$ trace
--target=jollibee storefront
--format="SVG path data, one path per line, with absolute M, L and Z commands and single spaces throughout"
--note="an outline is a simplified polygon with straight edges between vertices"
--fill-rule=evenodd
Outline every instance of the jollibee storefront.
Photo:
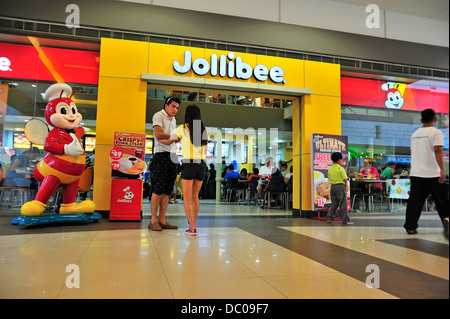
M 24 44 L 1 43 L 0 91 L 1 113 L 0 124 L 4 124 L 3 150 L 10 150 L 1 156 L 5 171 L 12 150 L 19 154 L 30 147 L 30 142 L 24 138 L 23 130 L 24 122 L 32 118 L 43 118 L 43 110 L 46 104 L 40 96 L 54 82 L 68 82 L 77 92 L 74 100 L 83 116 L 83 126 L 88 127 L 84 142 L 87 154 L 91 156 L 95 145 L 95 179 L 93 196 L 98 210 L 108 215 L 111 210 L 111 151 L 114 147 L 114 132 L 146 133 L 146 141 L 150 143 L 150 152 L 145 151 L 147 161 L 151 158 L 152 136 L 151 117 L 160 108 L 166 94 L 183 93 L 182 104 L 186 106 L 189 100 L 185 93 L 210 93 L 227 98 L 244 96 L 255 101 L 262 98 L 292 102 L 291 106 L 276 109 L 227 101 L 223 104 L 197 99 L 204 115 L 205 125 L 211 128 L 219 128 L 218 133 L 208 129 L 213 147 L 212 155 L 206 159 L 219 169 L 221 158 L 228 163 L 237 162 L 252 173 L 252 163 L 264 163 L 264 157 L 269 154 L 277 160 L 288 160 L 293 169 L 294 178 L 293 207 L 295 213 L 314 211 L 321 206 L 315 204 L 317 194 L 311 192 L 316 183 L 315 170 L 311 166 L 323 165 L 326 170 L 328 163 L 311 163 L 324 157 L 312 150 L 312 134 L 348 137 L 349 173 L 359 172 L 365 160 L 372 160 L 379 171 L 389 162 L 396 162 L 398 169 L 407 168 L 410 159 L 409 138 L 415 128 L 420 125 L 418 112 L 431 106 L 439 115 L 438 127 L 448 137 L 448 83 L 421 79 L 405 79 L 398 83 L 386 76 L 372 77 L 365 75 L 356 76 L 340 69 L 339 65 L 310 61 L 211 49 L 113 39 L 102 39 L 101 45 L 94 46 L 78 43 L 79 50 L 51 47 L 42 39 L 28 37 Z M 260 128 L 266 131 L 289 131 L 289 145 L 274 155 L 265 148 L 261 152 L 259 133 Z M 232 146 L 226 128 L 242 129 L 245 136 L 245 156 L 240 159 L 232 154 L 219 157 L 221 145 Z M 182 105 L 176 119 L 179 125 L 184 114 Z M 401 104 L 390 106 L 391 96 Z M 443 158 L 448 164 L 448 143 Z M 216 200 L 220 201 L 220 187 L 216 188 Z M 289 125 L 276 127 L 285 120 Z M 235 133 L 237 154 L 237 138 L 242 137 Z M 242 116 L 238 124 L 233 120 Z M 253 116 L 258 116 L 257 121 L 251 121 Z M 286 110 L 290 117 L 286 120 Z
M 337 135 L 341 134 L 340 66 L 336 64 L 216 50 L 163 44 L 103 38 L 101 42 L 98 89 L 94 183 L 94 200 L 97 212 L 110 212 L 111 174 L 111 166 L 98 163 L 110 163 L 110 152 L 113 147 L 114 131 L 145 133 L 147 96 L 147 86 L 154 87 L 168 86 L 178 88 L 203 89 L 242 93 L 246 95 L 287 97 L 292 100 L 293 188 L 293 206 L 294 214 L 298 214 L 302 211 L 311 211 L 313 206 L 311 192 L 311 134 L 315 133 Z M 249 145 L 256 142 L 253 136 L 247 136 Z M 249 147 L 248 158 L 252 158 L 252 147 Z M 270 128 L 270 118 L 266 127 Z

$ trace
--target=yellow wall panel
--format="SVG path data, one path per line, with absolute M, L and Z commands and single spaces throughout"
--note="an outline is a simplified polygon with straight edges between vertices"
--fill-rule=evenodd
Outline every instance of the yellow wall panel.
M 102 76 L 136 78 L 140 78 L 142 72 L 146 72 L 148 60 L 148 49 L 149 43 L 136 41 L 101 38 L 100 63 L 99 75 Z
M 154 74 L 177 76 L 190 77 L 199 77 L 191 70 L 184 74 L 181 74 L 175 71 L 173 67 L 173 62 L 178 61 L 182 65 L 184 65 L 184 55 L 186 50 L 190 50 L 192 53 L 192 61 L 199 57 L 205 58 L 205 50 L 201 48 L 188 47 L 173 45 L 153 43 L 150 43 L 150 46 L 148 58 L 148 69 L 147 73 Z
M 225 76 L 221 77 L 218 71 L 218 75 L 212 77 L 211 73 L 206 74 L 204 77 L 208 79 L 212 79 L 230 81 L 235 81 L 251 83 L 257 83 L 258 81 L 252 76 L 248 79 L 237 79 L 236 77 L 228 78 L 228 62 L 231 61 L 227 58 L 225 59 L 227 63 L 226 68 L 227 71 Z M 256 65 L 256 55 L 238 52 L 231 52 L 237 57 L 242 57 L 242 63 L 248 63 L 253 70 Z M 218 63 L 220 60 L 220 56 L 223 55 L 228 56 L 226 55 L 231 51 L 225 51 L 209 49 L 205 49 L 205 56 L 208 61 L 209 62 L 213 53 L 217 54 L 218 58 Z M 236 57 L 232 62 L 236 64 Z
M 282 68 L 284 72 L 283 79 L 287 82 L 283 84 L 278 84 L 273 82 L 269 79 L 268 81 L 264 82 L 264 84 L 275 85 L 282 85 L 292 87 L 305 88 L 304 77 L 303 78 L 304 70 L 304 65 L 303 60 L 275 57 L 269 56 L 257 55 L 257 63 L 260 64 L 266 65 L 269 69 L 274 66 L 278 66 Z
M 110 164 L 109 153 L 112 147 L 111 145 L 96 144 L 95 151 L 95 159 L 94 176 L 93 185 L 94 189 L 93 194 L 93 200 L 96 206 L 96 210 L 102 211 L 106 211 L 110 210 L 111 186 L 111 169 Z
M 302 152 L 301 156 L 302 160 L 302 210 L 312 210 L 311 184 L 311 135 L 312 133 L 341 135 L 341 101 L 339 97 L 316 95 L 303 96 L 301 111 L 301 128 Z
M 282 68 L 284 72 L 283 78 L 287 82 L 283 84 L 277 84 L 269 79 L 263 82 L 259 81 L 253 76 L 248 79 L 239 79 L 228 76 L 228 67 L 230 60 L 228 56 L 229 51 L 206 49 L 163 44 L 150 43 L 148 62 L 149 67 L 147 73 L 188 77 L 211 79 L 230 81 L 244 82 L 296 87 L 304 87 L 304 79 L 303 74 L 304 70 L 303 61 L 299 60 L 259 55 L 237 52 L 233 52 L 235 57 L 232 62 L 236 64 L 236 57 L 241 57 L 243 63 L 248 63 L 253 70 L 257 64 L 263 64 L 270 70 L 273 66 L 278 66 Z M 189 49 L 192 53 L 191 63 L 198 58 L 204 58 L 210 64 L 210 71 L 203 76 L 197 75 L 191 70 L 186 73 L 182 74 L 177 73 L 173 67 L 173 62 L 178 61 L 181 65 L 185 65 L 185 51 Z M 220 56 L 225 54 L 226 58 L 227 74 L 221 78 L 218 71 L 216 76 L 211 76 L 211 56 L 214 52 L 217 56 L 218 68 L 220 64 Z
M 309 95 L 304 97 L 301 113 L 302 137 L 302 153 L 310 150 L 309 142 L 311 133 L 328 134 L 334 134 L 341 135 L 341 102 L 340 97 L 313 95 Z
M 313 94 L 318 95 L 323 95 L 340 96 L 340 65 L 336 64 L 324 63 L 312 61 L 304 61 L 305 65 L 304 69 L 305 71 L 304 75 L 305 79 L 305 87 L 313 90 Z
M 113 138 L 110 132 L 119 131 L 141 133 L 145 133 L 145 125 L 147 90 L 147 83 L 138 79 L 110 78 L 100 77 L 99 82 L 97 117 L 97 143 L 103 144 L 110 143 Z
M 293 178 L 292 183 L 293 183 L 292 204 L 292 208 L 296 210 L 299 210 L 303 207 L 300 207 L 300 200 L 304 201 L 301 197 L 302 193 L 302 186 L 300 180 L 301 171 L 300 173 L 301 162 L 303 161 L 302 157 L 298 156 L 294 156 L 293 159 Z
M 301 184 L 300 183 L 301 177 L 300 166 L 302 159 L 300 152 L 301 133 L 300 128 L 300 99 L 295 99 L 292 101 L 293 115 L 292 123 L 293 151 L 293 209 L 300 209 Z

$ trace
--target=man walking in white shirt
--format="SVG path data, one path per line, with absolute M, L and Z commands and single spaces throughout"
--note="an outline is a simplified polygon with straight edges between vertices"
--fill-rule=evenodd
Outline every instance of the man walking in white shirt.
M 406 218 L 404 226 L 408 234 L 417 234 L 418 223 L 424 203 L 429 194 L 432 194 L 439 215 L 444 225 L 444 230 L 448 238 L 448 186 L 444 184 L 446 177 L 444 170 L 443 153 L 444 140 L 442 132 L 433 127 L 437 120 L 436 113 L 431 109 L 427 109 L 421 112 L 421 121 L 423 126 L 415 131 L 411 137 L 411 169 L 410 173 L 411 189 L 406 211 Z

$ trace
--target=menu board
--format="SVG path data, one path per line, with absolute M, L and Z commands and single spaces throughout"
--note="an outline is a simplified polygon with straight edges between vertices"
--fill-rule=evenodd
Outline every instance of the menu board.
M 148 155 L 152 155 L 153 153 L 153 139 L 148 139 L 147 137 L 146 141 L 145 150 L 145 154 Z
M 30 149 L 31 145 L 29 140 L 26 138 L 24 133 L 22 132 L 14 132 L 13 135 L 13 148 L 16 149 Z
M 230 144 L 222 142 L 221 153 L 221 157 L 224 158 L 228 158 L 229 154 L 229 148 Z M 214 151 L 215 156 L 217 157 L 217 146 Z
M 208 157 L 212 157 L 214 156 L 215 148 L 215 143 L 213 142 L 209 142 L 207 145 L 207 151 L 206 156 Z
M 88 152 L 93 152 L 93 151 L 95 147 L 96 141 L 96 137 L 92 136 L 87 136 L 86 134 L 85 139 L 85 151 Z
M 348 136 L 317 134 L 311 134 L 311 147 L 312 173 L 311 180 L 313 211 L 324 210 L 329 209 L 331 204 L 330 192 L 331 188 L 331 184 L 328 179 L 328 171 L 333 163 L 331 159 L 331 154 L 335 152 L 339 152 L 343 155 L 342 166 L 347 173 L 349 156 L 348 149 Z M 349 197 L 349 189 L 348 191 L 348 199 Z
M 110 153 L 110 158 L 112 173 L 112 177 L 115 178 L 142 179 L 147 167 L 145 160 L 145 155 L 146 135 L 138 133 L 118 132 L 114 132 L 114 146 Z

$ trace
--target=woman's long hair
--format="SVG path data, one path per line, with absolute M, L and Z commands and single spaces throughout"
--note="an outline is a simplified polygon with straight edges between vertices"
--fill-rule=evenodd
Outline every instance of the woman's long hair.
M 200 108 L 196 105 L 192 104 L 186 108 L 185 113 L 184 128 L 189 130 L 190 137 L 191 143 L 195 146 L 202 146 L 207 144 L 208 140 L 208 136 L 204 136 L 206 129 L 201 119 L 201 115 Z

